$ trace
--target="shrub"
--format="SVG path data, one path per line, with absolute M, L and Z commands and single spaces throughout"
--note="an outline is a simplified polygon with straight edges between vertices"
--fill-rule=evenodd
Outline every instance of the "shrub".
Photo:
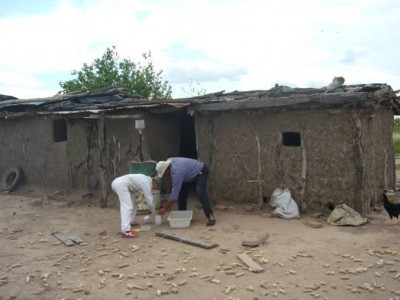
M 395 154 L 400 154 L 400 120 L 395 120 L 393 128 L 393 141 Z

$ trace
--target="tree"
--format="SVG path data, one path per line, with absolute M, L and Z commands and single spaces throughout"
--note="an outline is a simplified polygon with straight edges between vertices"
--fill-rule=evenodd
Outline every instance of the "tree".
M 182 87 L 181 89 L 185 96 L 185 97 L 189 97 L 202 96 L 207 94 L 207 90 L 205 88 L 201 87 L 201 85 L 199 82 L 195 81 L 196 82 L 191 81 L 188 86 L 189 87 Z
M 170 99 L 172 95 L 172 89 L 168 82 L 163 80 L 161 76 L 162 70 L 155 72 L 150 52 L 142 54 L 143 59 L 143 63 L 135 63 L 128 59 L 121 59 L 118 54 L 114 45 L 112 48 L 108 48 L 101 58 L 95 59 L 93 63 L 89 64 L 84 63 L 83 68 L 79 71 L 75 70 L 70 73 L 77 78 L 66 81 L 60 81 L 59 84 L 62 89 L 59 94 L 81 91 L 90 91 L 101 88 L 105 88 L 113 86 L 124 88 L 127 93 L 131 95 L 136 95 L 145 97 L 149 99 Z

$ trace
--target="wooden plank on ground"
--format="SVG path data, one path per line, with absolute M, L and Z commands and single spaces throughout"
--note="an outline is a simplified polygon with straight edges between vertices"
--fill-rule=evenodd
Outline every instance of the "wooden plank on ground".
M 53 235 L 60 240 L 67 246 L 72 246 L 75 244 L 79 244 L 82 242 L 83 242 L 78 236 L 68 231 L 63 231 L 61 232 L 55 232 L 51 235 Z
M 260 266 L 249 256 L 245 253 L 241 253 L 243 254 L 238 254 L 238 258 L 253 272 L 255 273 L 259 273 L 264 271 L 264 269 Z
M 168 232 L 164 231 L 158 231 L 154 233 L 156 234 L 154 235 L 159 236 L 170 239 L 193 245 L 207 249 L 209 249 L 220 246 L 216 243 L 208 243 L 201 240 L 194 239 L 173 233 Z

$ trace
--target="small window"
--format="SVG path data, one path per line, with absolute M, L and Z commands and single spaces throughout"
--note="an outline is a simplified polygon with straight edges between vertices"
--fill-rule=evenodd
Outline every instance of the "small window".
M 299 147 L 301 144 L 301 136 L 299 132 L 283 132 L 283 145 L 286 146 L 290 146 Z
M 56 143 L 60 142 L 67 141 L 67 127 L 66 120 L 63 119 L 53 120 L 53 128 L 54 140 Z

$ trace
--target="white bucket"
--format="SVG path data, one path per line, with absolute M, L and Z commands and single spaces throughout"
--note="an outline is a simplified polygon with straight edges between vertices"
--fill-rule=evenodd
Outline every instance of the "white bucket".
M 160 215 L 156 215 L 155 218 L 155 225 L 159 225 L 157 226 L 161 225 L 162 221 L 162 219 Z

